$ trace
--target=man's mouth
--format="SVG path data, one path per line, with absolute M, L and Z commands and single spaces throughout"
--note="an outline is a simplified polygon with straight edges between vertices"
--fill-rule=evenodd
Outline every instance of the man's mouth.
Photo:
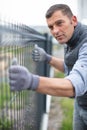
M 58 35 L 60 36 L 56 36 L 56 39 L 60 40 L 63 39 L 63 35 Z

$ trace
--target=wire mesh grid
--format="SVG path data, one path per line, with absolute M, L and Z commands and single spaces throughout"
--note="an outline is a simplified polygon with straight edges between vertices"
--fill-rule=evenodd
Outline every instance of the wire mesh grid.
M 40 103 L 38 100 L 38 94 L 35 92 L 30 91 L 12 92 L 10 90 L 8 75 L 8 70 L 10 65 L 13 58 L 16 57 L 18 61 L 18 64 L 26 66 L 32 73 L 37 74 L 37 67 L 36 63 L 34 63 L 31 57 L 32 50 L 34 46 L 34 44 L 38 43 L 43 44 L 46 42 L 46 37 L 33 29 L 25 25 L 18 25 L 10 23 L 8 23 L 4 21 L 0 21 L 0 130 L 39 130 L 40 126 L 41 119 L 42 113 L 38 104 L 40 105 Z M 42 97 L 41 104 L 43 100 L 43 96 L 41 94 Z M 44 106 L 44 101 L 43 104 L 42 106 Z M 39 107 L 39 111 L 38 109 Z

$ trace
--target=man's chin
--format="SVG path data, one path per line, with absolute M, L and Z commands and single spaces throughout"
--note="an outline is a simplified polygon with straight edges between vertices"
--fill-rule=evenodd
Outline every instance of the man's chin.
M 58 43 L 61 44 L 65 44 L 67 42 L 60 40 L 58 40 Z
M 64 44 L 66 43 L 64 42 L 59 42 L 59 44 L 63 45 Z
M 66 40 L 62 39 L 55 39 L 61 44 L 65 44 L 66 42 Z

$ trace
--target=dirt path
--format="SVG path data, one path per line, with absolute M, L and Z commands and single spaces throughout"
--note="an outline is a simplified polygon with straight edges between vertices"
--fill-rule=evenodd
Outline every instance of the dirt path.
M 52 97 L 51 106 L 49 115 L 48 128 L 47 130 L 59 130 L 61 126 L 62 118 L 63 120 L 63 115 L 60 104 L 59 103 L 60 98 L 58 97 Z

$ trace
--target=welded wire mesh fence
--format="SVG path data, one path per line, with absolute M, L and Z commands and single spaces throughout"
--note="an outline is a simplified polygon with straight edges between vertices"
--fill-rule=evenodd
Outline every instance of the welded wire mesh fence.
M 46 96 L 41 94 L 35 93 L 37 92 L 27 91 L 15 92 L 11 92 L 10 89 L 8 78 L 8 70 L 13 58 L 16 57 L 18 60 L 18 64 L 26 66 L 29 70 L 31 72 L 35 74 L 37 74 L 45 76 L 49 76 L 49 73 L 50 69 L 48 65 L 44 63 L 40 63 L 40 64 L 33 62 L 31 54 L 32 52 L 32 50 L 35 44 L 37 44 L 42 47 L 49 53 L 51 53 L 51 49 L 52 45 L 51 42 L 51 38 L 46 34 L 41 34 L 33 29 L 27 26 L 23 25 L 18 25 L 10 23 L 0 21 L 0 130 L 39 130 L 43 113 L 45 112 L 46 102 Z

